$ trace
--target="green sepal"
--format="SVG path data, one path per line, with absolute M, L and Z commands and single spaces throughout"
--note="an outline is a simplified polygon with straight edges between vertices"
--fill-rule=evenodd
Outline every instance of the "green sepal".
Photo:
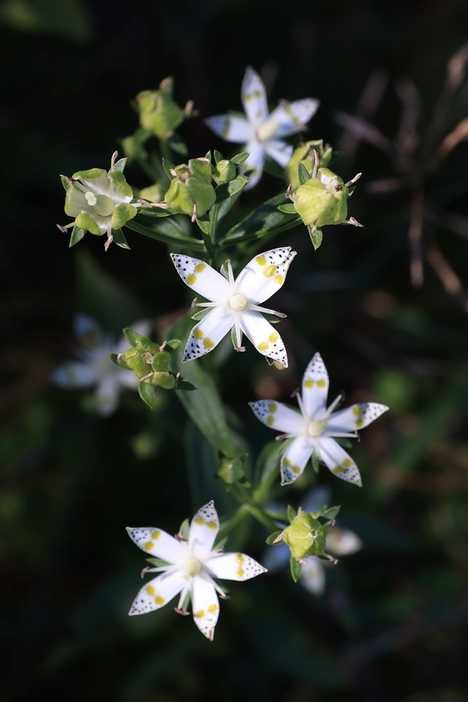
M 61 182 L 64 189 L 67 192 L 73 185 L 71 181 L 68 177 L 60 175 Z
M 86 232 L 86 230 L 75 225 L 72 230 L 71 236 L 70 237 L 69 246 L 70 248 L 77 244 L 84 236 Z
M 238 348 L 237 339 L 237 335 L 235 325 L 231 328 L 231 339 L 234 349 Z M 241 328 L 240 330 L 240 335 L 239 346 L 243 345 L 242 344 L 242 339 L 243 333 Z
M 223 161 L 223 156 L 220 152 L 215 149 L 213 152 L 215 162 L 216 166 L 222 159 Z
M 296 209 L 293 203 L 286 203 L 286 204 L 278 206 L 278 210 L 286 214 L 296 214 Z
M 238 166 L 244 163 L 247 159 L 249 155 L 249 152 L 245 151 L 246 152 L 241 152 L 237 154 L 230 159 L 232 163 L 233 163 Z
M 184 379 L 179 377 L 179 378 L 174 388 L 176 390 L 188 391 L 192 391 L 197 390 L 197 387 L 190 382 Z
M 165 172 L 169 180 L 172 181 L 176 176 L 175 174 L 170 171 L 175 171 L 175 166 L 172 162 L 167 159 L 163 158 L 162 161 L 162 165 Z
M 335 506 L 324 510 L 320 516 L 326 519 L 333 520 L 335 519 L 339 512 L 341 508 L 341 506 Z
M 164 351 L 160 351 L 154 355 L 151 365 L 153 371 L 156 372 L 163 371 L 167 371 L 171 358 L 170 352 Z
M 213 170 L 212 176 L 214 181 L 219 185 L 228 184 L 236 178 L 236 166 L 231 160 L 223 159 L 218 162 Z
M 207 215 L 206 214 L 200 217 L 197 217 L 196 222 L 200 229 L 205 235 L 209 235 L 211 230 L 211 222 Z
M 302 185 L 308 181 L 311 177 L 311 173 L 310 173 L 302 162 L 299 162 L 297 169 L 297 173 L 298 179 L 299 184 Z
M 315 228 L 315 232 L 313 227 L 309 225 L 308 228 L 310 238 L 313 246 L 316 251 L 322 243 L 323 239 L 323 231 L 319 228 Z
M 98 225 L 91 215 L 83 211 L 81 211 L 75 220 L 75 226 L 90 232 L 91 234 L 99 236 L 103 235 Z
M 169 347 L 171 351 L 176 349 L 180 346 L 181 342 L 181 340 L 179 339 L 174 339 L 166 341 L 166 348 Z
M 100 168 L 91 168 L 93 169 L 84 170 L 75 172 L 72 176 L 73 180 L 85 179 L 86 180 L 91 180 L 100 178 L 106 171 Z
M 279 531 L 274 532 L 267 537 L 266 542 L 269 545 L 277 545 L 273 542 L 282 534 L 282 530 L 277 530 Z M 279 541 L 276 543 L 280 543 Z
M 151 372 L 150 368 L 151 360 L 151 354 L 147 353 L 140 353 L 134 349 L 129 349 L 123 353 L 122 357 L 127 366 L 132 370 L 139 379 L 144 378 Z
M 155 409 L 158 405 L 156 397 L 156 388 L 152 385 L 145 382 L 140 381 L 138 384 L 138 391 L 141 398 L 151 409 Z
M 133 198 L 133 191 L 131 187 L 127 182 L 125 177 L 122 171 L 114 167 L 114 170 L 110 170 L 108 174 L 109 177 L 112 181 L 114 188 L 125 197 Z M 126 159 L 121 159 L 121 161 L 124 160 L 126 161 Z
M 291 556 L 290 559 L 290 569 L 292 578 L 295 583 L 298 581 L 302 571 L 302 564 L 297 561 L 296 559 Z
M 312 462 L 312 466 L 315 473 L 319 474 L 319 459 L 316 451 L 314 450 L 313 450 L 311 458 Z
M 227 267 L 225 263 L 223 263 L 222 265 L 221 263 L 220 271 L 221 275 L 227 280 L 229 280 L 229 272 Z
M 157 567 L 166 566 L 171 564 L 161 559 L 154 557 L 144 559 L 149 563 Z
M 112 225 L 112 229 L 119 229 L 126 224 L 126 222 L 135 217 L 137 213 L 137 209 L 132 204 L 126 203 L 121 203 L 115 207 L 113 212 L 111 221 Z
M 118 355 L 114 353 L 109 353 L 109 357 L 112 363 L 118 367 L 123 369 L 126 370 L 131 370 L 131 369 L 127 364 L 121 355 L 120 356 L 120 361 Z
M 132 329 L 128 327 L 123 329 L 123 333 L 126 339 L 132 347 L 135 346 L 138 339 L 141 335 L 139 333 Z
M 190 523 L 188 519 L 185 519 L 180 526 L 179 531 L 180 536 L 187 541 L 188 541 L 189 537 Z
M 194 320 L 199 321 L 212 311 L 212 308 L 202 308 L 193 315 L 190 317 Z
M 287 510 L 287 514 L 289 522 L 292 523 L 295 518 L 296 518 L 297 514 L 296 510 L 292 507 L 289 505 L 288 504 Z
M 130 251 L 130 247 L 122 230 L 122 229 L 118 228 L 112 230 L 113 242 L 120 247 L 125 249 Z
M 114 163 L 113 167 L 111 168 L 109 172 L 109 176 L 112 177 L 111 174 L 112 172 L 117 171 L 123 173 L 127 163 L 127 159 L 126 157 L 122 157 Z
M 344 448 L 352 448 L 353 446 L 352 442 L 347 438 L 343 437 L 337 437 L 335 440 Z
M 175 377 L 172 373 L 168 372 L 158 371 L 160 372 L 154 372 L 149 379 L 143 382 L 148 383 L 154 386 L 162 387 L 164 389 L 169 390 L 174 389 L 175 385 Z

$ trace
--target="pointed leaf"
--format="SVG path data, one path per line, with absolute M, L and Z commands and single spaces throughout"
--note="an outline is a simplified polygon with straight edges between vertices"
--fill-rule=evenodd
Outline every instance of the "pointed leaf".
M 123 229 L 113 229 L 112 231 L 113 239 L 114 243 L 118 245 L 120 247 L 125 249 L 130 250 L 130 248 L 128 244 L 125 236 L 122 230 Z
M 233 163 L 238 166 L 242 164 L 246 161 L 249 156 L 249 152 L 241 152 L 230 159 L 232 163 Z
M 298 172 L 298 176 L 299 184 L 302 185 L 306 182 L 311 179 L 311 175 L 303 163 L 299 162 L 297 172 Z
M 287 513 L 288 519 L 291 524 L 297 515 L 297 513 L 295 509 L 288 505 L 287 509 Z
M 277 530 L 279 531 L 274 532 L 267 537 L 266 542 L 269 545 L 275 545 L 275 543 L 274 543 L 279 536 L 283 533 L 281 530 Z
M 289 203 L 282 205 L 278 206 L 278 210 L 286 214 L 297 214 L 297 212 L 293 203 Z
M 69 246 L 70 248 L 77 244 L 84 236 L 86 232 L 86 230 L 76 226 L 74 226 L 70 237 Z
M 302 569 L 302 565 L 294 558 L 291 555 L 290 562 L 290 568 L 292 577 L 295 583 L 296 582 L 297 582 L 301 574 Z
M 213 153 L 214 155 L 215 164 L 217 165 L 223 158 L 222 154 L 217 150 L 215 149 Z
M 162 165 L 165 172 L 170 181 L 172 181 L 176 176 L 170 171 L 175 169 L 175 168 L 174 164 L 167 159 L 162 159 Z
M 151 409 L 155 409 L 159 404 L 156 398 L 156 387 L 150 384 L 139 381 L 138 388 L 139 394 L 141 398 Z
M 312 226 L 308 227 L 310 237 L 315 250 L 317 250 L 320 246 L 322 244 L 323 236 L 322 230 L 318 228 L 314 231 Z
M 341 506 L 334 506 L 336 507 L 331 507 L 327 509 L 323 512 L 321 516 L 324 518 L 331 520 L 335 519 L 341 508 Z

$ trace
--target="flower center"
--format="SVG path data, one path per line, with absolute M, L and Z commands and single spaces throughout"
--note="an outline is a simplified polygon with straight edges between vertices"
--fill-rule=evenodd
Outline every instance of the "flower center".
M 234 294 L 229 300 L 229 305 L 233 311 L 239 312 L 245 309 L 248 303 L 247 298 L 240 294 Z
M 307 428 L 307 433 L 309 437 L 314 438 L 321 436 L 323 433 L 327 424 L 327 419 L 322 419 L 320 420 L 314 420 L 308 423 Z
M 265 142 L 270 140 L 276 133 L 278 129 L 279 124 L 275 122 L 268 121 L 256 129 L 256 137 L 259 142 Z
M 202 565 L 199 560 L 194 557 L 190 557 L 184 564 L 184 569 L 188 576 L 193 577 L 198 575 L 202 569 Z

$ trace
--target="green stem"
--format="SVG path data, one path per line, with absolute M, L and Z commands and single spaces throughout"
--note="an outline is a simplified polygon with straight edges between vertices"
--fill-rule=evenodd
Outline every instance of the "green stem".
M 246 505 L 242 504 L 236 511 L 232 517 L 228 518 L 226 522 L 221 525 L 220 530 L 218 534 L 217 539 L 219 541 L 224 538 L 240 523 L 250 514 Z
M 161 241 L 179 248 L 183 246 L 187 249 L 200 253 L 201 252 L 206 252 L 205 244 L 202 241 L 194 239 L 182 234 L 175 236 L 169 234 L 161 230 L 148 227 L 134 220 L 129 220 L 125 225 L 127 228 L 147 237 Z
M 271 518 L 266 513 L 260 505 L 256 504 L 254 499 L 250 492 L 244 487 L 238 483 L 234 483 L 231 487 L 232 494 L 242 503 L 244 508 L 258 521 L 269 529 L 273 531 L 277 530 L 277 526 Z
M 231 238 L 227 236 L 219 240 L 218 245 L 220 249 L 230 246 L 236 243 L 244 243 L 256 239 L 263 241 L 266 237 L 271 237 L 283 231 L 285 231 L 294 227 L 301 223 L 301 218 L 299 217 L 291 217 L 289 222 L 267 229 L 260 229 L 250 233 L 239 233 L 238 235 Z

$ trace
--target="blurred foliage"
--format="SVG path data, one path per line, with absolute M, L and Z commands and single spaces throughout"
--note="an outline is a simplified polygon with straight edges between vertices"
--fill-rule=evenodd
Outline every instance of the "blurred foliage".
M 462 138 L 431 173 L 425 170 L 430 154 L 421 150 L 442 100 L 447 117 L 433 140 L 433 152 L 466 116 L 468 96 L 466 77 L 452 94 L 444 93 L 448 62 L 468 36 L 468 5 L 462 0 L 409 0 L 312 3 L 300 0 L 289 8 L 277 0 L 180 2 L 101 0 L 5 0 L 0 9 L 2 66 L 0 123 L 4 177 L 0 194 L 3 234 L 0 244 L 1 300 L 0 389 L 0 548 L 3 597 L 0 618 L 3 701 L 108 699 L 125 702 L 189 702 L 207 698 L 340 702 L 463 702 L 467 701 L 468 567 L 468 330 L 466 317 L 468 145 Z M 334 504 L 343 504 L 339 523 L 354 530 L 365 544 L 363 550 L 327 572 L 327 594 L 317 600 L 282 573 L 231 588 L 232 599 L 223 604 L 214 644 L 204 640 L 192 624 L 168 608 L 146 617 L 127 618 L 127 610 L 138 588 L 141 559 L 124 532 L 125 525 L 159 524 L 171 533 L 207 499 L 214 497 L 221 513 L 234 509 L 221 481 L 211 481 L 219 466 L 217 453 L 187 416 L 196 411 L 173 393 L 159 393 L 160 405 L 151 413 L 133 392 L 124 393 L 119 411 L 106 421 L 85 412 L 77 395 L 52 387 L 50 373 L 73 353 L 72 318 L 76 311 L 87 312 L 115 333 L 142 316 L 152 316 L 155 341 L 161 342 L 190 304 L 163 245 L 129 231 L 130 252 L 113 247 L 104 255 L 100 241 L 91 237 L 72 250 L 54 223 L 63 221 L 63 194 L 58 174 L 107 164 L 111 153 L 138 124 L 130 103 L 142 90 L 155 90 L 165 76 L 174 75 L 177 104 L 193 99 L 202 118 L 238 106 L 239 85 L 247 63 L 259 70 L 272 95 L 298 99 L 311 94 L 322 101 L 306 138 L 321 139 L 346 152 L 335 166 L 346 181 L 358 170 L 364 173 L 352 202 L 352 213 L 366 228 L 329 227 L 323 246 L 315 253 L 302 226 L 276 237 L 300 253 L 277 306 L 289 314 L 280 326 L 290 357 L 289 370 L 279 373 L 246 353 L 233 358 L 223 346 L 190 370 L 197 377 L 209 368 L 230 413 L 219 418 L 225 428 L 224 441 L 240 455 L 247 453 L 246 476 L 272 434 L 254 418 L 246 402 L 268 396 L 288 401 L 314 351 L 321 350 L 336 392 L 345 391 L 349 402 L 376 400 L 392 406 L 388 416 L 366 429 L 353 454 L 363 474 L 363 490 L 333 481 L 322 467 L 317 481 L 332 485 Z M 200 117 L 182 125 L 181 132 L 194 155 L 215 147 L 228 157 L 225 143 L 216 143 Z M 245 546 L 261 561 L 265 536 L 245 519 L 228 542 L 229 551 Z M 238 200 L 240 214 L 278 193 L 278 181 L 266 174 L 257 188 Z M 276 497 L 298 507 L 301 493 L 314 479 L 308 470 L 289 493 L 278 488 Z M 133 163 L 126 170 L 129 181 L 141 188 L 152 185 Z M 413 137 L 404 167 L 394 155 L 405 134 Z M 403 178 L 411 186 L 377 191 L 374 183 Z M 411 279 L 410 263 L 416 249 L 421 276 Z M 187 487 L 186 464 L 196 467 L 196 479 Z

